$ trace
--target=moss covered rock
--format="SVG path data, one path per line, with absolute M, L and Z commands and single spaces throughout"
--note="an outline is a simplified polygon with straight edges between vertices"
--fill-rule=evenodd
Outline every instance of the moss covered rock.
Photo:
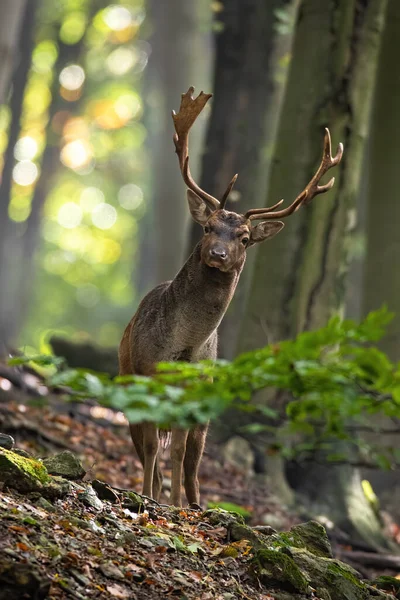
M 23 493 L 37 492 L 51 499 L 61 497 L 67 494 L 70 490 L 69 483 L 61 478 L 50 477 L 44 464 L 40 461 L 30 458 L 23 457 L 12 451 L 0 448 L 0 479 L 6 486 L 17 490 Z
M 77 457 L 70 451 L 67 450 L 43 460 L 43 462 L 49 474 L 60 476 L 70 480 L 78 480 L 82 479 L 86 472 L 83 468 L 81 463 Z
M 22 457 L 11 451 L 0 447 L 0 480 L 6 485 L 22 492 L 27 492 L 38 491 L 42 486 L 47 484 L 51 481 L 45 466 L 39 461 L 34 459 Z
M 212 508 L 214 509 L 209 509 L 204 512 L 203 516 L 209 520 L 211 524 L 216 525 L 214 526 L 220 525 L 224 527 L 229 527 L 233 524 L 239 523 L 244 525 L 244 518 L 237 513 L 218 508 Z
M 319 523 L 310 522 L 293 527 L 290 531 L 274 534 L 270 536 L 256 535 L 252 536 L 248 528 L 242 524 L 230 525 L 233 536 L 248 539 L 253 547 L 252 566 L 257 579 L 263 583 L 266 588 L 273 590 L 274 597 L 281 598 L 278 594 L 283 594 L 282 600 L 288 592 L 291 598 L 300 600 L 308 596 L 313 591 L 320 600 L 370 600 L 377 596 L 393 600 L 393 596 L 387 595 L 375 589 L 360 579 L 360 575 L 353 568 L 338 560 L 332 558 L 332 553 L 325 529 Z
M 309 588 L 308 581 L 291 557 L 282 551 L 268 548 L 260 548 L 255 554 L 254 560 L 257 570 L 259 579 L 268 587 L 282 587 L 288 591 L 301 592 L 307 592 Z
M 316 556 L 332 558 L 333 555 L 331 547 L 325 528 L 319 523 L 315 521 L 309 521 L 309 522 L 294 526 L 287 532 L 276 535 L 273 539 L 276 539 L 281 542 L 290 547 L 303 548 L 307 550 Z

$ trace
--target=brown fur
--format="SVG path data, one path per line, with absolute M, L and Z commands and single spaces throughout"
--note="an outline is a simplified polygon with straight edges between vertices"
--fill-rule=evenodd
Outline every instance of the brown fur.
M 217 358 L 217 330 L 234 294 L 246 258 L 246 247 L 252 243 L 249 222 L 243 216 L 223 210 L 212 212 L 203 207 L 202 216 L 198 215 L 198 198 L 193 198 L 193 192 L 188 192 L 191 214 L 197 221 L 205 224 L 205 234 L 185 264 L 173 280 L 157 285 L 141 302 L 136 313 L 125 330 L 119 349 L 120 374 L 131 374 L 152 375 L 158 361 L 193 361 Z M 199 504 L 198 470 L 204 447 L 208 425 L 200 425 L 188 431 L 173 429 L 171 435 L 171 451 L 172 473 L 171 504 L 181 505 L 181 484 L 183 475 L 188 504 Z M 130 425 L 133 442 L 144 469 L 143 493 L 158 500 L 161 491 L 162 477 L 158 462 L 159 436 L 156 426 L 150 423 Z M 282 226 L 271 222 L 264 237 L 274 235 Z M 213 254 L 214 250 L 226 252 L 225 259 Z

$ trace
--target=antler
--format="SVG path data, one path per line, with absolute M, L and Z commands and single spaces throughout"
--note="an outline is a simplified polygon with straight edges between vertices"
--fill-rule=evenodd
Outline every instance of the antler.
M 335 179 L 333 176 L 328 183 L 324 185 L 318 185 L 320 180 L 327 171 L 334 166 L 340 163 L 343 153 L 343 143 L 339 144 L 336 155 L 332 158 L 331 139 L 329 130 L 325 127 L 324 148 L 321 163 L 316 173 L 306 187 L 294 201 L 291 205 L 286 208 L 279 211 L 274 211 L 278 206 L 282 204 L 283 200 L 271 207 L 267 208 L 251 209 L 244 216 L 251 220 L 258 219 L 262 219 L 266 220 L 286 217 L 294 213 L 304 204 L 308 204 L 316 195 L 324 193 L 331 189 L 334 184 Z
M 194 180 L 190 172 L 189 166 L 188 143 L 189 132 L 191 127 L 202 110 L 212 95 L 201 92 L 195 99 L 191 96 L 194 92 L 194 88 L 192 85 L 187 92 L 182 96 L 179 112 L 172 111 L 172 115 L 176 132 L 173 137 L 175 147 L 184 181 L 188 187 L 204 200 L 207 205 L 214 211 L 225 206 L 226 201 L 233 186 L 236 180 L 237 175 L 232 179 L 220 202 L 215 198 L 200 188 Z

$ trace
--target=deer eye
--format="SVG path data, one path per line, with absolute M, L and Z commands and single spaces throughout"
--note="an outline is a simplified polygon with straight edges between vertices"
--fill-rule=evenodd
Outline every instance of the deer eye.
M 206 234 L 210 233 L 210 226 L 206 225 L 204 228 L 204 233 Z
M 249 241 L 249 238 L 247 237 L 245 237 L 241 239 L 241 242 L 245 247 Z

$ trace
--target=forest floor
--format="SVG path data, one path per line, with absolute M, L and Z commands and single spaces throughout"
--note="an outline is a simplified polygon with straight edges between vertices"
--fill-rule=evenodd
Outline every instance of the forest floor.
M 44 498 L 36 490 L 27 494 L 13 490 L 10 484 L 0 489 L 0 600 L 16 600 L 20 598 L 82 599 L 93 598 L 152 599 L 173 597 L 194 600 L 232 600 L 237 598 L 267 600 L 297 598 L 320 598 L 313 587 L 305 596 L 290 586 L 268 584 L 253 570 L 254 547 L 240 536 L 232 537 L 227 523 L 219 522 L 214 513 L 172 508 L 129 495 L 128 490 L 141 490 L 142 469 L 134 453 L 127 426 L 122 417 L 95 406 L 68 405 L 58 397 L 49 397 L 44 403 L 15 387 L 4 390 L 0 384 L 0 432 L 13 435 L 17 447 L 36 457 L 44 458 L 66 450 L 72 451 L 81 461 L 86 474 L 78 481 L 69 483 L 68 493 L 56 498 Z M 304 519 L 304 515 L 289 510 L 277 500 L 263 479 L 251 477 L 234 465 L 222 460 L 217 448 L 208 444 L 200 472 L 203 507 L 237 505 L 250 525 L 271 526 L 282 531 L 288 530 Z M 166 485 L 162 502 L 168 503 L 169 461 L 163 458 L 162 465 Z M 95 479 L 109 484 L 94 495 L 90 484 Z M 10 565 L 29 566 L 29 574 L 10 572 Z M 376 577 L 377 569 L 359 569 L 364 577 Z M 400 564 L 379 572 L 396 576 L 400 568 Z M 343 548 L 351 550 L 350 546 L 334 544 L 334 551 L 339 557 Z M 15 580 L 26 580 L 31 588 L 16 587 Z M 8 577 L 13 583 L 11 596 L 7 585 Z M 366 591 L 360 598 L 370 598 Z M 390 591 L 396 591 L 391 583 Z

